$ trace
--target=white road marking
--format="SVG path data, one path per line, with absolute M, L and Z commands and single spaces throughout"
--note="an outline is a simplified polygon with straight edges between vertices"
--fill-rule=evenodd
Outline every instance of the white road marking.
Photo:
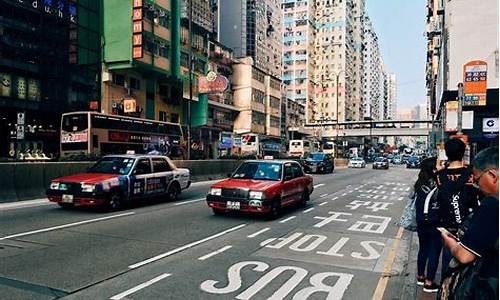
M 37 230 L 21 233 L 16 234 L 3 237 L 0 237 L 0 240 L 10 239 L 39 233 L 51 231 L 81 225 L 95 222 L 102 221 L 114 218 L 122 217 L 132 215 L 136 213 L 134 212 L 130 212 L 126 213 L 115 215 L 100 218 L 87 220 L 78 222 L 61 225 L 52 227 L 45 228 Z
M 307 209 L 302 212 L 305 213 L 312 211 L 313 209 L 314 211 L 314 207 Z
M 198 260 L 205 260 L 209 258 L 225 251 L 233 247 L 230 245 L 227 246 L 225 246 L 220 249 L 203 256 L 198 258 Z
M 213 235 L 205 238 L 185 245 L 172 250 L 167 252 L 137 263 L 129 266 L 127 268 L 134 269 L 150 263 L 169 256 L 182 251 L 216 238 L 246 226 L 246 224 L 240 224 L 240 225 L 233 227 Z
M 327 204 L 327 202 L 323 202 L 319 204 L 319 206 L 323 206 L 323 205 Z
M 328 193 L 324 194 L 323 194 L 319 197 L 322 198 L 323 198 L 329 195 Z
M 279 221 L 279 223 L 284 223 L 295 218 L 296 218 L 296 216 L 292 216 L 290 217 L 289 217 L 283 220 Z
M 265 228 L 252 234 L 247 236 L 249 238 L 253 238 L 261 234 L 262 233 L 266 232 L 267 231 L 271 229 L 268 227 Z
M 207 199 L 205 198 L 201 198 L 197 199 L 191 200 L 175 203 L 174 205 L 176 206 L 185 204 L 195 202 L 201 201 Z
M 36 206 L 55 205 L 55 203 L 51 202 L 46 198 L 42 198 L 42 199 L 29 200 L 25 201 L 16 201 L 16 202 L 0 204 L 0 211 L 2 210 L 6 210 L 20 208 L 32 207 Z
M 334 197 L 330 200 L 334 200 L 338 199 L 338 196 Z
M 319 184 L 317 184 L 312 187 L 317 188 L 318 188 L 325 185 L 326 184 L 321 183 Z
M 113 300 L 118 300 L 123 298 L 138 291 L 147 287 L 167 277 L 171 276 L 171 274 L 166 273 L 152 279 L 148 281 L 138 285 L 132 288 L 114 296 L 109 299 Z
M 348 193 L 344 193 L 340 196 L 346 196 L 347 194 Z

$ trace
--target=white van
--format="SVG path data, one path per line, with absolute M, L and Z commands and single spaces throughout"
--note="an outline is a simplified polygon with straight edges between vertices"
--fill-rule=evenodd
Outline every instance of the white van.
M 302 158 L 304 157 L 306 153 L 310 153 L 312 151 L 311 146 L 311 142 L 307 140 L 290 140 L 289 145 L 289 156 L 294 157 L 298 157 Z

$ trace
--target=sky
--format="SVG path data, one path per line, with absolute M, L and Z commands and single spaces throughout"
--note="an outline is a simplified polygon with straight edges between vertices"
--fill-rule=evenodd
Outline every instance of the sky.
M 366 0 L 366 7 L 378 37 L 379 45 L 382 55 L 386 72 L 396 73 L 397 82 L 397 111 L 412 108 L 418 104 L 426 104 L 425 74 L 426 44 L 426 39 L 424 35 L 425 28 L 426 8 L 426 0 Z

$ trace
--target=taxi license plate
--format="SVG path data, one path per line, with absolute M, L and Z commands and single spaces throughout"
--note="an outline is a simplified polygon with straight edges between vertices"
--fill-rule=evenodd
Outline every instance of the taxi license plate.
M 63 193 L 61 202 L 66 203 L 73 203 L 73 195 L 64 194 Z
M 226 204 L 226 208 L 232 210 L 239 210 L 240 208 L 240 202 L 232 201 L 227 201 Z

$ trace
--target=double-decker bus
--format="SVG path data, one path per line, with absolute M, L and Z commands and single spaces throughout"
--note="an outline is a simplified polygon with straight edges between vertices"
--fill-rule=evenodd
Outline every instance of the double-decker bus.
M 61 144 L 60 151 L 61 157 L 83 154 L 124 154 L 128 151 L 133 151 L 136 153 L 149 153 L 169 155 L 172 158 L 182 158 L 184 152 L 182 148 L 183 142 L 183 134 L 181 125 L 177 123 L 172 123 L 124 116 L 108 115 L 96 112 L 70 112 L 62 115 L 61 124 Z

